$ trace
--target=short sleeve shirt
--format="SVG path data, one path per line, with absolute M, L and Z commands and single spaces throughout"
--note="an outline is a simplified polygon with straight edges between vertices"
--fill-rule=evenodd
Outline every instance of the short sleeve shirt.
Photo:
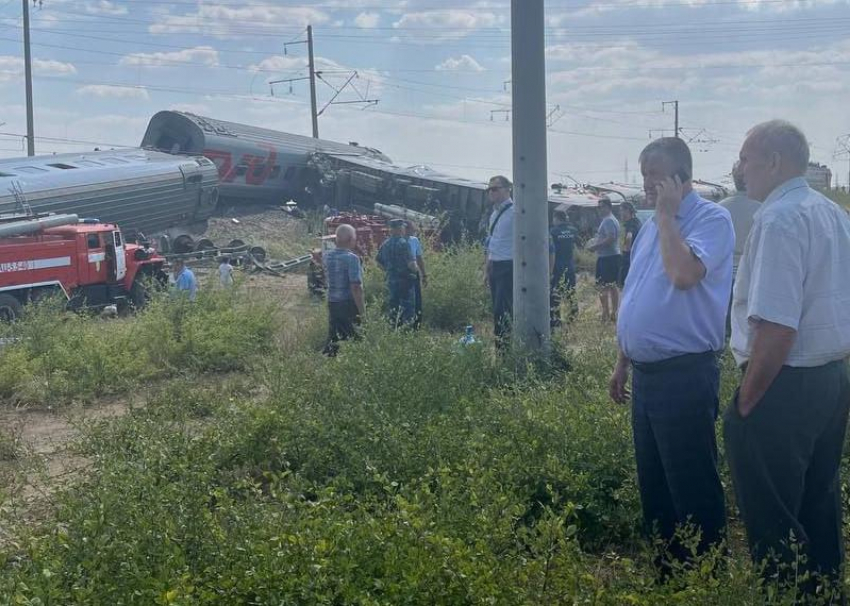
M 597 235 L 597 239 L 603 239 L 613 237 L 613 241 L 609 244 L 596 250 L 598 257 L 606 257 L 620 254 L 619 242 L 620 224 L 616 218 L 611 215 L 604 218 L 600 224 Z
M 656 362 L 681 355 L 723 350 L 725 343 L 725 326 L 732 281 L 732 258 L 734 246 L 734 231 L 729 213 L 717 204 L 701 198 L 693 191 L 682 202 L 675 222 L 683 240 L 707 270 L 700 283 L 687 290 L 676 288 L 664 269 L 657 224 L 654 218 L 643 225 L 631 250 L 631 268 L 624 285 L 617 327 L 617 337 L 621 349 L 629 359 L 640 362 Z
M 414 259 L 418 257 L 422 257 L 423 253 L 422 246 L 420 240 L 415 236 L 408 236 L 408 240 L 410 247 L 411 253 Z
M 847 357 L 850 352 L 850 282 L 847 271 L 850 266 L 850 217 L 837 205 L 809 187 L 804 178 L 790 180 L 771 193 L 757 213 L 739 265 L 733 296 L 731 346 L 737 362 L 742 364 L 750 359 L 757 321 L 766 321 L 794 329 L 796 337 L 785 364 L 796 367 L 814 367 Z
M 196 299 L 197 291 L 197 281 L 192 271 L 187 268 L 184 268 L 175 280 L 175 290 L 179 293 L 186 293 L 186 295 L 190 301 L 194 301 Z
M 555 248 L 555 267 L 564 269 L 572 266 L 573 262 L 576 233 L 575 229 L 569 224 L 554 225 L 550 231 L 550 235 Z
M 323 256 L 328 285 L 328 301 L 333 302 L 343 302 L 352 300 L 351 284 L 362 284 L 362 270 L 360 259 L 350 250 L 338 248 L 327 252 Z
M 492 261 L 508 261 L 513 260 L 514 252 L 514 243 L 513 239 L 514 229 L 514 206 L 512 200 L 508 200 L 492 210 L 488 224 L 489 237 L 487 241 L 487 249 L 488 259 Z

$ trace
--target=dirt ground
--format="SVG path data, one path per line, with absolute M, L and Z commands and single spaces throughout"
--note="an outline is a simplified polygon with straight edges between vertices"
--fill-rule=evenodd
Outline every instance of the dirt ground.
M 86 459 L 73 452 L 73 444 L 80 434 L 79 428 L 100 420 L 114 418 L 127 413 L 132 407 L 144 405 L 143 395 L 104 399 L 93 405 L 58 409 L 0 407 L 0 509 L 13 509 L 18 518 L 35 519 L 52 506 L 51 496 L 54 490 L 80 474 L 89 463 Z M 212 219 L 206 236 L 218 245 L 224 246 L 237 237 L 249 244 L 266 247 L 269 260 L 286 260 L 309 252 L 313 240 L 307 221 L 294 219 L 278 209 L 242 207 L 238 209 L 225 209 L 223 216 Z M 278 300 L 283 309 L 291 312 L 314 304 L 307 293 L 306 265 L 280 276 L 238 268 L 234 276 L 250 292 L 256 292 Z M 189 265 L 198 277 L 201 288 L 218 288 L 217 262 L 213 261 L 188 261 Z M 0 523 L 0 544 L 8 540 Z

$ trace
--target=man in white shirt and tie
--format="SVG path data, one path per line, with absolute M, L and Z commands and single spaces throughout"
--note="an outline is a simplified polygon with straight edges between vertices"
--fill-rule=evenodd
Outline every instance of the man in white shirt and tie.
M 488 223 L 487 233 L 485 280 L 490 286 L 494 318 L 494 330 L 497 348 L 504 347 L 509 336 L 512 319 L 513 289 L 514 225 L 514 206 L 511 196 L 513 184 L 505 177 L 500 175 L 490 179 L 487 191 L 489 200 L 493 207 Z
M 796 584 L 797 590 L 814 595 L 822 578 L 830 580 L 832 590 L 842 585 L 840 574 L 843 558 L 842 513 L 839 471 L 850 405 L 850 386 L 846 359 L 850 352 L 850 217 L 837 205 L 809 187 L 804 177 L 809 159 L 809 145 L 802 131 L 787 122 L 776 120 L 757 125 L 749 133 L 740 152 L 740 166 L 748 196 L 761 202 L 741 259 L 733 292 L 731 349 L 743 374 L 737 394 L 727 410 L 724 422 L 725 444 L 737 501 L 747 532 L 752 556 L 758 563 L 765 562 L 764 575 Z M 806 579 L 805 572 L 820 576 Z

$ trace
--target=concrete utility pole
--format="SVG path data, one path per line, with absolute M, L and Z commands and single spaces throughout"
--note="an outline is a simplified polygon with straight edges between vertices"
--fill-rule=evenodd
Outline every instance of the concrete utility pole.
M 522 352 L 532 356 L 548 355 L 550 348 L 548 240 L 547 127 L 544 38 L 544 0 L 511 0 L 512 42 L 513 158 L 515 217 L 514 292 L 514 321 L 512 333 L 513 344 Z
M 27 127 L 27 156 L 35 156 L 34 133 L 33 106 L 32 79 L 32 65 L 30 35 L 29 0 L 22 0 L 23 16 L 24 48 L 25 77 L 26 99 Z
M 674 105 L 674 135 L 676 138 L 680 138 L 679 117 L 679 100 L 674 101 L 662 102 L 662 110 L 663 112 L 667 105 Z
M 307 25 L 307 35 L 310 88 L 311 94 L 312 128 L 312 134 L 313 138 L 319 138 L 318 121 L 318 113 L 316 87 L 316 76 L 314 56 L 313 34 L 312 25 Z

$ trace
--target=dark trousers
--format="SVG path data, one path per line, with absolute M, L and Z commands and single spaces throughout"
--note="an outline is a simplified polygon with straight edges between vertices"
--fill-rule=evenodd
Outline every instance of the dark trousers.
M 387 284 L 388 295 L 387 306 L 387 312 L 393 325 L 397 327 L 410 324 L 414 321 L 415 308 L 413 280 L 406 279 L 388 279 Z
M 778 573 L 780 578 L 790 582 L 806 571 L 822 574 L 836 582 L 843 557 L 841 491 L 839 480 L 839 469 L 850 405 L 850 384 L 845 360 L 813 368 L 784 367 L 761 400 L 746 418 L 741 417 L 735 400 L 727 409 L 724 419 L 724 438 L 738 507 L 746 527 L 752 556 L 758 563 L 773 555 L 766 563 L 766 577 Z M 794 566 L 796 559 L 790 540 L 792 533 L 798 549 L 808 559 L 804 567 Z M 811 592 L 817 584 L 810 581 L 802 590 Z
M 569 319 L 571 319 L 578 313 L 578 307 L 575 298 L 575 294 L 576 276 L 574 267 L 569 267 L 561 268 L 555 267 L 550 285 L 550 323 L 553 327 L 561 325 L 560 308 L 563 298 L 567 299 L 569 307 Z
M 414 308 L 413 327 L 418 329 L 421 325 L 422 313 L 422 288 L 421 277 L 418 277 L 414 282 Z
M 633 363 L 633 412 L 632 419 L 639 486 L 644 518 L 648 530 L 664 542 L 656 561 L 662 578 L 669 574 L 671 560 L 687 561 L 692 554 L 675 538 L 677 527 L 690 524 L 701 533 L 696 555 L 701 555 L 724 538 L 725 530 L 724 495 L 718 472 L 715 424 L 718 412 L 719 370 L 716 355 L 710 352 L 680 356 L 652 364 Z
M 494 317 L 494 330 L 497 346 L 504 345 L 510 334 L 510 329 L 512 321 L 513 291 L 513 261 L 492 261 L 489 279 Z
M 329 316 L 329 331 L 328 340 L 323 353 L 333 356 L 338 352 L 338 342 L 346 340 L 356 335 L 356 325 L 359 324 L 359 313 L 356 305 L 353 299 L 341 302 L 328 302 Z

